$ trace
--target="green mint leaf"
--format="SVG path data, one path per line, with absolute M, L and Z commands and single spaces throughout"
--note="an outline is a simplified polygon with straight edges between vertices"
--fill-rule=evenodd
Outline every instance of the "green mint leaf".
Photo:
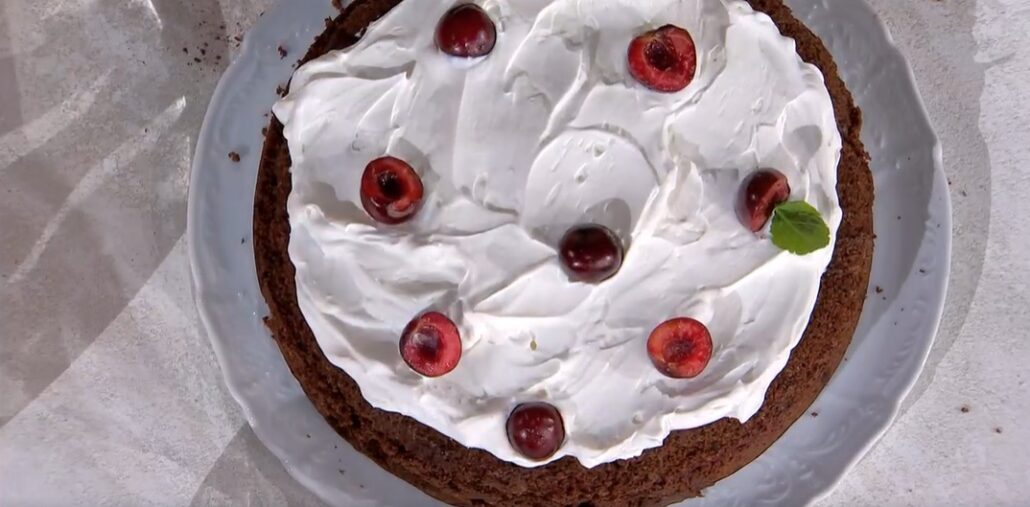
M 771 227 L 772 242 L 780 248 L 797 255 L 806 255 L 828 246 L 830 241 L 830 232 L 827 225 L 817 210 L 807 202 L 801 201 L 790 201 L 778 205 L 774 210 Z

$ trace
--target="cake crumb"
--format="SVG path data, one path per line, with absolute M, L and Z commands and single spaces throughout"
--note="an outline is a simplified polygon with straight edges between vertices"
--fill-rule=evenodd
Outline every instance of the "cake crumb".
M 1002 428 L 1000 427 L 995 427 L 994 430 L 994 432 L 998 434 L 1002 434 L 1003 432 Z
M 311 436 L 310 434 L 306 434 L 306 438 L 309 438 L 310 440 Z
M 261 132 L 262 136 L 266 136 L 267 134 L 267 127 L 262 127 Z
M 812 417 L 818 417 L 819 413 L 813 411 L 811 414 Z
M 884 290 L 882 287 L 878 286 L 875 287 L 875 291 L 877 294 L 881 294 L 885 291 Z
M 278 85 L 276 89 L 276 93 L 281 97 L 285 97 L 287 93 L 287 91 L 285 87 L 281 85 Z
M 530 344 L 530 348 L 532 351 L 536 351 L 538 347 L 538 345 L 534 338 L 532 338 Z
M 345 473 L 343 469 L 338 469 L 338 471 L 341 476 L 344 475 L 345 475 Z
M 925 274 L 928 272 L 924 269 L 920 268 L 919 271 L 920 274 Z
M 234 151 L 230 152 L 229 152 L 228 156 L 231 161 L 234 162 L 240 162 L 241 158 L 240 154 Z
M 280 57 L 280 59 L 284 59 L 288 54 L 286 49 L 281 45 L 277 46 L 277 51 Z
M 245 237 L 243 238 L 241 238 L 240 244 L 244 244 L 246 239 Z
M 968 405 L 963 405 L 960 407 L 960 411 L 963 413 L 969 413 L 971 409 Z

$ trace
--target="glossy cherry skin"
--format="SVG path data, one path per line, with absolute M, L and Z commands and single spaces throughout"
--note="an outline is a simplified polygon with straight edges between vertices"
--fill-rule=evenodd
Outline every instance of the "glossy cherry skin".
M 664 375 L 678 379 L 693 378 L 701 374 L 709 362 L 713 351 L 712 339 L 708 329 L 700 322 L 691 318 L 675 318 L 662 323 L 652 331 L 647 342 L 647 350 L 653 364 Z
M 449 10 L 440 20 L 436 28 L 435 39 L 437 47 L 443 52 L 452 56 L 468 58 L 484 56 L 491 52 L 496 42 L 496 28 L 494 23 L 483 9 L 474 4 L 461 4 Z
M 533 460 L 543 460 L 553 455 L 561 446 L 565 439 L 565 431 L 562 418 L 559 411 L 552 405 L 542 402 L 531 402 L 518 405 L 509 415 L 506 426 L 507 433 L 510 444 L 522 455 Z
M 395 157 L 385 156 L 371 161 L 366 167 L 362 176 L 360 187 L 360 197 L 364 209 L 373 219 L 381 223 L 392 225 L 402 223 L 411 219 L 421 206 L 424 190 L 421 179 L 409 164 Z
M 461 357 L 462 347 L 459 331 L 453 322 L 446 316 L 438 312 L 427 312 L 412 320 L 405 328 L 401 336 L 399 347 L 401 356 L 408 366 L 421 375 L 428 377 L 437 377 L 450 372 L 456 367 Z
M 762 169 L 747 177 L 741 186 L 737 201 L 737 213 L 743 225 L 753 232 L 758 232 L 763 229 L 773 213 L 776 206 L 784 202 L 789 198 L 791 190 L 786 176 L 774 169 Z
M 630 74 L 639 82 L 653 90 L 668 93 L 680 91 L 688 86 L 694 80 L 697 63 L 696 47 L 692 38 L 686 30 L 672 25 L 666 25 L 633 38 L 629 46 L 627 58 Z
M 596 224 L 583 224 L 572 227 L 564 234 L 559 243 L 559 255 L 563 266 L 574 280 L 592 283 L 596 283 L 607 279 L 616 274 L 622 264 L 624 253 L 622 242 L 615 233 L 606 227 Z

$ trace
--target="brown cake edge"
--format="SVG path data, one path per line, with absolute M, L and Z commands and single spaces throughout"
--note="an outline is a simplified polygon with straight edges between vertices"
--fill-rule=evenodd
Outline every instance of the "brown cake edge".
M 456 505 L 640 506 L 663 505 L 691 497 L 755 459 L 804 413 L 832 376 L 851 341 L 867 291 L 874 239 L 872 218 L 873 184 L 866 153 L 859 138 L 862 117 L 838 74 L 834 61 L 819 39 L 793 16 L 781 0 L 749 0 L 755 9 L 769 14 L 784 35 L 795 39 L 800 57 L 821 69 L 830 92 L 843 145 L 838 172 L 838 192 L 844 214 L 832 260 L 822 280 L 819 297 L 803 339 L 767 393 L 763 409 L 745 424 L 727 418 L 700 428 L 673 432 L 662 447 L 646 451 L 639 457 L 587 469 L 569 457 L 543 467 L 527 469 L 500 460 L 485 451 L 465 447 L 411 418 L 373 408 L 365 401 L 353 380 L 324 357 L 296 303 L 295 269 L 288 256 L 290 230 L 285 202 L 291 190 L 289 154 L 280 123 L 273 118 L 265 140 L 255 193 L 254 245 L 258 279 L 271 314 L 265 319 L 290 368 L 315 407 L 342 436 L 385 469 L 443 501 Z M 354 43 L 367 25 L 396 5 L 398 0 L 357 0 L 343 11 L 316 40 L 302 62 Z

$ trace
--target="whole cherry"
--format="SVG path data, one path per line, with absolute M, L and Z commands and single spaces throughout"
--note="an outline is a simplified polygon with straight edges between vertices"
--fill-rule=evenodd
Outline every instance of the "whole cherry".
M 653 90 L 661 92 L 677 92 L 688 86 L 694 80 L 697 62 L 696 48 L 693 40 L 687 30 L 671 25 L 666 25 L 638 36 L 630 42 L 627 55 L 630 74 L 638 81 Z
M 399 224 L 411 219 L 421 206 L 424 191 L 421 179 L 409 164 L 395 157 L 385 156 L 368 162 L 361 179 L 360 190 L 361 202 L 366 212 L 376 221 L 386 224 Z
M 691 318 L 675 318 L 662 323 L 653 330 L 647 341 L 647 351 L 654 366 L 666 376 L 679 379 L 696 377 L 705 369 L 712 355 L 713 345 L 709 330 L 700 322 Z
M 509 415 L 506 426 L 507 433 L 510 444 L 522 455 L 533 460 L 543 460 L 554 454 L 563 444 L 565 437 L 565 431 L 562 418 L 558 410 L 552 405 L 542 402 L 531 402 L 518 405 Z
M 437 47 L 445 53 L 453 56 L 467 58 L 484 56 L 491 52 L 496 42 L 496 29 L 495 25 L 486 12 L 477 5 L 465 3 L 451 8 L 440 20 L 436 28 L 435 37 Z
M 562 264 L 574 279 L 580 281 L 594 283 L 602 281 L 614 275 L 620 269 L 624 255 L 622 243 L 616 234 L 608 228 L 598 224 L 581 224 L 571 228 L 564 234 L 559 243 L 559 254 Z
M 791 191 L 788 181 L 785 175 L 774 169 L 762 169 L 750 175 L 742 184 L 737 201 L 737 213 L 742 223 L 753 232 L 758 232 L 762 230 L 775 210 L 776 206 L 784 202 L 789 198 Z
M 448 317 L 438 312 L 427 312 L 412 320 L 405 328 L 402 333 L 399 346 L 402 359 L 416 372 L 427 377 L 437 377 L 452 371 L 457 365 L 461 356 L 462 346 L 458 329 Z

